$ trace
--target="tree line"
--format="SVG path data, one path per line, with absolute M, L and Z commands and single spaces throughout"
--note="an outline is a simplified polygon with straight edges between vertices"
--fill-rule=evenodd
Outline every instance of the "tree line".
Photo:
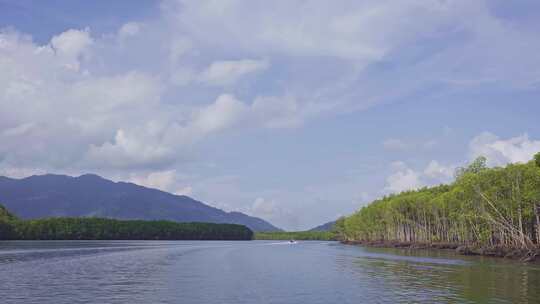
M 301 231 L 291 232 L 280 231 L 276 232 L 259 232 L 255 233 L 255 239 L 258 240 L 335 240 L 335 234 L 330 231 Z
M 461 244 L 470 244 L 489 247 L 497 246 L 520 249 L 538 249 L 540 245 L 540 152 L 532 160 L 524 164 L 510 164 L 504 167 L 487 168 L 485 157 L 480 157 L 467 167 L 456 170 L 456 178 L 453 183 L 403 192 L 376 200 L 349 216 L 339 219 L 334 227 L 339 239 L 351 241 L 372 241 L 421 242 L 429 243 L 442 242 Z
M 231 224 L 197 223 L 199 222 L 182 223 L 160 220 L 153 221 L 135 220 L 120 220 L 104 218 L 52 218 L 29 220 L 21 220 L 17 218 L 0 205 L 0 240 L 121 240 L 252 240 L 253 232 L 243 225 Z

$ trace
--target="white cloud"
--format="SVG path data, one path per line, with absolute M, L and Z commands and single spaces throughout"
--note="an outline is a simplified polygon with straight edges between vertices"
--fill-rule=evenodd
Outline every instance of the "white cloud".
M 232 95 L 224 94 L 218 97 L 215 103 L 204 107 L 195 113 L 193 120 L 193 128 L 205 133 L 216 131 L 232 126 L 240 120 L 246 114 L 247 106 Z
M 498 56 L 502 53 L 521 54 L 535 47 L 528 31 L 517 32 L 493 16 L 488 7 L 481 3 L 428 1 L 391 3 L 346 1 L 336 6 L 323 1 L 303 2 L 281 2 L 265 5 L 232 1 L 209 1 L 187 2 L 170 0 L 163 3 L 161 15 L 154 20 L 125 23 L 113 34 L 93 36 L 90 29 L 71 29 L 53 36 L 49 43 L 37 44 L 28 36 L 12 31 L 0 31 L 0 135 L 3 142 L 0 152 L 6 155 L 4 162 L 61 166 L 92 167 L 101 158 L 125 168 L 133 165 L 154 164 L 181 158 L 186 147 L 205 138 L 209 134 L 241 124 L 269 128 L 297 127 L 313 117 L 354 109 L 362 109 L 388 98 L 397 98 L 434 79 L 455 82 L 471 77 L 483 79 L 481 74 L 487 71 L 496 78 L 526 84 L 535 78 L 536 56 Z M 401 50 L 419 42 L 433 42 L 438 51 L 411 65 L 401 57 Z M 387 91 L 385 85 L 395 85 L 385 74 L 364 73 L 365 66 L 382 61 L 401 67 L 397 75 L 399 86 Z M 272 76 L 257 87 L 239 81 L 256 75 L 260 77 Z M 458 43 L 440 44 L 441 39 L 458 33 L 469 39 Z M 388 148 L 403 148 L 408 143 L 391 138 L 383 144 Z M 228 94 L 197 85 L 201 82 L 227 87 Z M 498 58 L 528 58 L 532 59 L 502 61 Z M 55 153 L 44 154 L 45 149 L 54 149 Z M 406 73 L 425 76 L 408 78 Z M 484 49 L 495 50 L 486 57 Z M 25 134 L 15 140 L 13 134 Z M 85 164 L 87 155 L 93 162 Z M 458 63 L 448 58 L 461 58 Z M 134 149 L 142 149 L 139 157 Z M 225 60 L 230 57 L 247 59 Z M 310 12 L 299 17 L 298 12 Z M 174 83 L 183 85 L 180 89 Z
M 294 213 L 290 210 L 274 200 L 269 200 L 258 196 L 255 200 L 252 205 L 247 208 L 241 209 L 240 211 L 253 216 L 259 217 L 274 223 L 278 222 L 283 223 L 287 223 L 288 227 L 293 227 L 293 229 L 297 229 L 298 225 L 298 215 Z
M 154 188 L 166 191 L 170 189 L 174 185 L 176 177 L 176 170 L 167 170 L 165 171 L 161 171 L 151 172 L 146 175 L 136 174 L 132 174 L 130 181 L 136 184 L 151 188 Z
M 387 184 L 385 188 L 386 192 L 394 193 L 398 193 L 404 191 L 417 189 L 424 185 L 421 181 L 419 173 L 409 168 L 405 168 L 392 174 L 386 179 Z
M 88 30 L 69 30 L 52 38 L 50 43 L 42 46 L 37 45 L 27 38 L 15 32 L 0 32 L 0 108 L 0 138 L 4 143 L 0 148 L 0 154 L 5 154 L 2 165 L 8 167 L 15 165 L 25 167 L 34 166 L 57 171 L 67 168 L 83 167 L 92 170 L 92 166 L 84 165 L 85 157 L 88 153 L 95 156 L 97 147 L 103 147 L 109 154 L 114 150 L 109 141 L 113 138 L 126 149 L 134 146 L 135 139 L 129 138 L 123 130 L 137 128 L 150 112 L 155 116 L 163 116 L 160 109 L 156 109 L 160 102 L 161 87 L 157 79 L 144 73 L 131 71 L 104 76 L 92 75 L 84 69 L 80 69 L 85 62 L 81 56 L 95 41 Z M 66 69 L 66 63 L 75 68 Z M 131 158 L 126 158 L 122 163 L 128 162 Z M 137 154 L 131 150 L 130 155 Z
M 251 208 L 251 213 L 257 216 L 259 216 L 265 218 L 269 218 L 274 217 L 280 213 L 281 213 L 281 210 L 277 207 L 275 202 L 266 200 L 263 198 L 257 198 L 254 202 Z
M 128 22 L 121 26 L 121 27 L 118 32 L 118 36 L 121 38 L 125 38 L 139 34 L 139 33 L 141 29 L 141 24 L 136 22 Z
M 434 1 L 412 1 L 396 3 L 366 2 L 347 1 L 337 5 L 326 3 L 322 1 L 302 2 L 274 2 L 270 6 L 236 1 L 202 1 L 198 2 L 182 1 L 166 1 L 163 6 L 170 19 L 175 21 L 179 28 L 186 29 L 198 39 L 206 43 L 228 48 L 233 47 L 254 51 L 267 50 L 271 52 L 279 52 L 296 55 L 333 56 L 367 61 L 378 60 L 395 46 L 435 31 L 457 18 L 457 13 L 465 9 L 464 5 Z M 428 22 L 430 27 L 426 28 Z
M 175 190 L 174 193 L 177 195 L 191 196 L 193 193 L 193 188 L 190 186 L 184 186 L 186 187 L 182 187 Z
M 208 68 L 203 71 L 199 77 L 199 80 L 205 83 L 213 85 L 226 86 L 234 84 L 242 77 L 248 74 L 264 70 L 268 68 L 269 64 L 267 60 L 257 60 L 243 59 L 245 60 L 227 61 L 217 61 L 212 63 Z
M 530 161 L 536 153 L 540 152 L 540 140 L 532 140 L 525 134 L 515 137 L 507 139 L 501 139 L 497 136 L 489 132 L 485 132 L 475 137 L 469 144 L 471 160 L 481 155 L 482 156 L 486 157 L 490 166 L 500 166 L 509 163 L 514 163 L 518 162 L 523 163 Z
M 301 112 L 300 106 L 295 98 L 291 96 L 278 97 L 272 96 L 259 96 L 253 101 L 252 109 L 254 113 L 253 116 L 266 127 L 271 128 L 286 128 L 300 126 L 303 122 L 303 115 Z
M 453 166 L 445 166 L 439 163 L 438 161 L 432 160 L 424 170 L 423 172 L 426 177 L 442 182 L 448 182 L 454 177 L 455 167 Z
M 143 140 L 150 137 L 143 137 L 138 134 L 127 134 L 123 129 L 118 129 L 113 142 L 106 142 L 99 146 L 91 145 L 86 158 L 91 162 L 99 166 L 111 166 L 117 168 L 127 168 L 135 166 L 142 167 L 156 165 L 164 161 L 168 161 L 173 158 L 174 151 L 167 146 L 159 142 L 155 143 Z
M 89 29 L 81 30 L 70 29 L 56 36 L 52 37 L 51 41 L 51 45 L 54 51 L 59 54 L 75 58 L 79 56 L 85 49 L 93 43 L 93 40 L 90 36 Z
M 15 167 L 0 167 L 0 176 L 6 176 L 12 178 L 22 178 L 27 177 L 33 175 L 37 175 L 46 174 L 47 172 L 42 169 L 33 168 Z
M 511 163 L 524 163 L 530 161 L 536 153 L 540 152 L 540 141 L 529 139 L 527 134 L 507 139 L 501 139 L 497 136 L 488 132 L 484 132 L 473 138 L 469 145 L 469 160 L 472 160 L 479 156 L 483 156 L 487 158 L 489 166 L 501 166 Z M 416 189 L 425 186 L 429 186 L 444 183 L 449 183 L 454 179 L 454 175 L 457 165 L 445 165 L 435 160 L 431 160 L 423 170 L 415 170 L 408 167 L 406 163 L 399 161 L 393 162 L 391 166 L 393 173 L 387 177 L 384 193 L 395 193 L 403 191 Z
M 78 60 L 81 55 L 88 50 L 88 48 L 93 42 L 88 29 L 80 30 L 70 29 L 56 36 L 52 37 L 50 44 L 56 55 L 65 59 L 67 61 L 62 65 L 68 69 L 79 70 L 79 62 Z
M 127 180 L 133 183 L 143 186 L 169 192 L 178 195 L 184 195 L 188 196 L 192 195 L 193 191 L 192 187 L 188 185 L 185 185 L 186 182 L 184 177 L 180 176 L 175 169 L 170 169 L 172 170 L 157 171 L 146 173 L 131 173 Z
M 429 186 L 451 182 L 454 177 L 455 166 L 452 165 L 448 166 L 441 164 L 435 160 L 431 160 L 424 170 L 415 170 L 410 168 L 405 162 L 399 161 L 393 162 L 391 166 L 393 173 L 386 178 L 386 185 L 382 193 L 398 193 L 404 191 L 417 189 L 425 186 Z

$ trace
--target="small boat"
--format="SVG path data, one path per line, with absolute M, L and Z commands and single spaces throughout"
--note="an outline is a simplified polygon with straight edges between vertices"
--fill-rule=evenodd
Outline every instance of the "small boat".
M 296 244 L 297 242 L 293 239 L 292 239 L 288 241 L 290 242 L 288 243 L 292 244 Z

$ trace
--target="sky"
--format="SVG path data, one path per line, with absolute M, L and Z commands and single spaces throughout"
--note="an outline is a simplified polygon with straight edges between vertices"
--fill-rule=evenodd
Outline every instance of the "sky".
M 366 1 L 176 1 L 106 1 L 60 0 L 48 1 L 0 0 L 0 175 L 18 178 L 43 173 L 78 175 L 91 172 L 116 181 L 128 181 L 182 195 L 187 195 L 224 210 L 239 211 L 266 219 L 282 229 L 304 230 L 353 212 L 374 199 L 392 193 L 452 181 L 454 170 L 482 154 L 491 166 L 528 161 L 540 148 L 540 1 L 446 1 L 442 0 Z

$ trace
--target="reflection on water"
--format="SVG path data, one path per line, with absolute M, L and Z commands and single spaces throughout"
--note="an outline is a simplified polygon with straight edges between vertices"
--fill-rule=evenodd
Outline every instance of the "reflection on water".
M 257 241 L 249 242 L 198 242 L 184 241 L 172 242 L 150 241 L 51 241 L 45 242 L 0 242 L 0 285 L 1 303 L 397 303 L 540 303 L 540 266 L 523 264 L 499 259 L 455 256 L 452 252 L 415 250 L 375 249 L 346 246 L 331 242 L 301 242 L 292 246 L 285 243 Z
M 423 296 L 417 301 L 423 301 L 433 299 L 441 303 L 463 302 L 474 303 L 540 303 L 540 265 L 531 265 L 502 259 L 481 257 L 465 257 L 457 256 L 451 252 L 422 250 L 378 249 L 364 249 L 365 253 L 362 258 L 357 259 L 355 270 L 367 274 L 374 279 L 383 281 L 389 287 L 396 291 L 396 296 L 407 302 L 410 294 Z M 400 256 L 397 258 L 391 258 L 396 255 Z

